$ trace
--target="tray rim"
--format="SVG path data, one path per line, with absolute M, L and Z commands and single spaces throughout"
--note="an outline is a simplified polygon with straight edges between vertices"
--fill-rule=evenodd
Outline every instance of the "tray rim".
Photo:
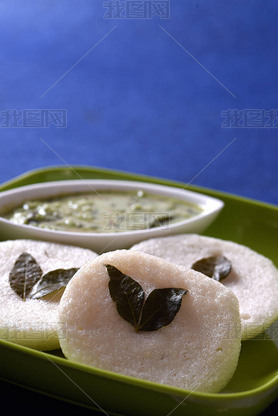
M 96 367 L 92 367 L 84 365 L 53 354 L 49 352 L 40 351 L 4 340 L 0 339 L 0 344 L 7 348 L 11 348 L 26 355 L 33 356 L 37 358 L 55 362 L 58 365 L 73 368 L 76 370 L 102 377 L 125 384 L 131 384 L 135 386 L 146 388 L 150 390 L 157 391 L 163 393 L 169 393 L 178 396 L 191 396 L 206 399 L 213 399 L 211 400 L 220 399 L 247 398 L 256 394 L 257 393 L 261 393 L 276 386 L 278 387 L 278 372 L 272 380 L 265 383 L 259 387 L 240 392 L 224 393 L 207 393 L 187 390 L 157 383 L 146 380 L 128 376 L 105 370 Z
M 196 185 L 187 184 L 181 181 L 169 179 L 161 177 L 153 176 L 114 169 L 108 169 L 100 167 L 85 165 L 71 165 L 70 167 L 61 165 L 53 165 L 29 170 L 10 179 L 0 184 L 0 192 L 22 186 L 26 186 L 26 184 L 13 186 L 15 182 L 19 182 L 26 179 L 31 175 L 38 174 L 53 170 L 62 171 L 66 169 L 72 170 L 75 174 L 75 170 L 89 170 L 93 172 L 111 173 L 111 175 L 118 174 L 126 177 L 126 180 L 143 181 L 157 183 L 162 183 L 168 186 L 179 187 L 201 193 L 213 193 L 213 194 L 236 200 L 238 202 L 244 202 L 275 210 L 278 210 L 278 205 L 263 201 L 228 192 L 200 186 Z M 77 174 L 79 177 L 75 179 L 87 179 L 82 177 Z
M 33 355 L 38 358 L 46 360 L 50 358 L 58 365 L 60 364 L 77 370 L 119 382 L 123 384 L 127 384 L 158 392 L 164 394 L 169 394 L 181 397 L 185 397 L 189 395 L 208 402 L 216 400 L 220 402 L 227 400 L 240 399 L 244 399 L 256 395 L 262 394 L 266 391 L 274 391 L 278 386 L 278 371 L 274 374 L 272 379 L 257 387 L 247 390 L 238 392 L 218 393 L 205 393 L 186 390 L 166 385 L 163 385 L 145 380 L 127 376 L 92 367 L 86 366 L 46 352 L 34 350 L 30 348 L 4 340 L 0 340 L 0 344 L 5 347 L 14 349 L 24 354 Z M 221 191 L 203 187 L 188 185 L 180 182 L 167 179 L 111 169 L 100 168 L 92 166 L 76 165 L 70 167 L 57 165 L 30 170 L 12 179 L 0 184 L 0 192 L 5 190 L 27 185 L 20 185 L 21 182 L 27 179 L 32 175 L 43 174 L 48 171 L 64 171 L 70 168 L 74 173 L 75 169 L 91 171 L 92 173 L 117 175 L 121 175 L 122 179 L 157 183 L 161 183 L 168 186 L 181 187 L 198 192 L 211 194 L 219 198 L 223 197 L 237 203 L 244 203 L 264 208 L 278 213 L 278 206 L 261 201 Z M 51 396 L 51 394 L 42 390 L 32 390 Z M 9 380 L 1 377 L 2 380 L 16 384 L 13 380 Z M 19 386 L 32 389 L 31 387 L 18 383 Z M 82 403 L 74 402 L 72 404 L 83 405 Z M 64 400 L 58 395 L 53 397 Z

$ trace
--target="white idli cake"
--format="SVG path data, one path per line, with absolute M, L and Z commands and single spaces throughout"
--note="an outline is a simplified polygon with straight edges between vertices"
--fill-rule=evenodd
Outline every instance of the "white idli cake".
M 225 286 L 231 289 L 235 294 L 239 301 L 240 311 L 242 326 L 242 338 L 247 339 L 251 338 L 265 330 L 268 326 L 278 318 L 278 271 L 271 261 L 265 257 L 246 247 L 233 242 L 192 234 L 184 234 L 182 235 L 172 236 L 147 240 L 133 246 L 132 250 L 140 251 L 163 258 L 173 263 L 184 266 L 190 267 L 200 259 L 215 256 L 225 256 L 231 263 L 231 272 L 221 282 Z
M 134 251 L 118 250 L 103 254 L 79 270 L 69 283 L 64 293 L 59 306 L 59 323 L 60 344 L 63 352 L 68 359 L 87 365 L 130 376 L 193 391 L 218 392 L 228 383 L 237 366 L 241 343 L 239 307 L 237 299 L 232 291 L 198 272 L 177 266 L 157 257 Z
M 41 350 L 50 350 L 59 348 L 59 341 L 57 333 L 57 314 L 58 306 L 63 290 L 51 290 L 59 287 L 51 285 L 57 280 L 55 275 L 48 273 L 58 269 L 70 270 L 71 276 L 76 272 L 75 268 L 79 268 L 97 255 L 90 250 L 52 243 L 28 240 L 15 240 L 11 241 L 0 242 L 0 338 L 22 345 Z M 31 287 L 39 274 L 48 279 L 43 290 L 30 297 L 36 288 L 41 289 L 38 285 L 41 280 L 39 280 L 37 286 Z M 47 295 L 40 297 L 43 293 L 52 291 Z M 60 270 L 59 278 L 64 277 Z

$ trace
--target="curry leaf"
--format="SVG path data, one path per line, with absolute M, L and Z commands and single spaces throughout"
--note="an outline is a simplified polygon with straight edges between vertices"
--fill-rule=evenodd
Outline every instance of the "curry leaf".
M 117 310 L 121 317 L 130 323 L 135 327 L 137 327 L 139 323 L 142 308 L 144 301 L 144 292 L 140 284 L 133 279 L 125 275 L 114 266 L 108 265 L 106 266 L 110 279 L 109 284 L 109 288 L 110 294 L 113 300 L 116 304 Z
M 194 263 L 191 268 L 208 276 L 215 280 L 220 281 L 229 275 L 230 271 L 231 273 L 232 266 L 231 262 L 224 256 L 218 255 L 220 256 L 213 256 L 201 259 Z
M 147 298 L 143 308 L 141 320 L 140 325 L 138 329 L 140 331 L 152 331 L 157 330 L 162 327 L 170 324 L 175 317 L 181 306 L 182 298 L 187 292 L 187 290 L 174 288 L 163 288 L 161 289 L 156 289 L 151 292 Z
M 156 289 L 151 292 L 145 302 L 145 294 L 140 284 L 130 277 L 124 274 L 112 265 L 106 265 L 107 270 L 109 277 L 109 290 L 111 298 L 116 304 L 117 311 L 122 318 L 134 326 L 136 331 L 154 331 L 171 323 L 180 309 L 182 298 L 187 292 L 187 290 L 176 288 L 168 288 Z
M 12 289 L 24 300 L 28 298 L 33 287 L 38 281 L 41 277 L 43 272 L 38 264 L 31 254 L 24 252 L 17 258 L 11 271 L 9 275 L 9 282 Z
M 68 283 L 74 275 L 79 269 L 77 268 L 73 268 L 69 269 L 57 269 L 49 272 L 41 277 L 41 278 L 33 288 L 30 294 L 30 299 L 37 299 L 49 294 L 62 288 L 67 286 Z
M 37 299 L 66 286 L 69 281 L 78 270 L 78 268 L 64 269 L 59 269 L 51 271 L 43 275 L 43 273 L 39 265 L 32 255 L 27 252 L 23 253 L 17 258 L 9 275 L 9 281 L 11 289 L 24 300 L 31 299 Z

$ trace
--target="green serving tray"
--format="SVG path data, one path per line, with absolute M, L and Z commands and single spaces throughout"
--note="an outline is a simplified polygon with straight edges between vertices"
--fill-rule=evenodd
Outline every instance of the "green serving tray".
M 214 415 L 220 412 L 226 415 L 258 415 L 272 402 L 278 397 L 278 322 L 276 322 L 268 330 L 252 340 L 243 342 L 238 367 L 232 379 L 223 391 L 217 394 L 207 394 L 187 391 L 120 375 L 75 363 L 65 359 L 59 350 L 48 353 L 40 352 L 1 340 L 0 345 L 0 378 L 5 380 L 65 401 L 114 415 L 151 416 L 171 415 L 175 416 L 192 415 Z M 246 245 L 270 258 L 278 267 L 278 207 L 219 192 L 187 185 L 186 189 L 204 193 L 221 199 L 225 202 L 225 206 L 218 218 L 206 231 L 206 235 L 227 239 Z M 2 191 L 29 184 L 50 181 L 76 179 L 116 179 L 151 182 L 176 187 L 185 187 L 182 183 L 90 167 L 75 166 L 71 167 L 52 167 L 29 172 L 2 185 L 0 191 Z

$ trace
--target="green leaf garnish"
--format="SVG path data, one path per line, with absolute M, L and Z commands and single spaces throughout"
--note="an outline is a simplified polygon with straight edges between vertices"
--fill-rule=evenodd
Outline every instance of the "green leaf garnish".
M 141 312 L 144 302 L 144 292 L 140 284 L 133 279 L 125 275 L 113 266 L 109 265 L 106 266 L 110 279 L 109 284 L 109 288 L 110 294 L 113 300 L 116 304 L 117 310 L 121 317 L 131 324 L 136 328 L 137 325 L 140 319 Z
M 30 299 L 37 299 L 42 297 L 67 286 L 68 283 L 74 275 L 79 269 L 77 268 L 72 268 L 70 269 L 59 269 L 51 271 L 41 277 L 41 278 L 33 288 L 30 294 Z
M 164 326 L 168 325 L 172 322 L 180 308 L 183 296 L 187 293 L 187 290 L 174 288 L 163 288 L 161 289 L 156 289 L 151 292 L 147 298 L 143 308 L 142 313 L 140 324 L 138 330 L 141 331 L 151 331 L 156 330 Z
M 38 299 L 48 294 L 58 290 L 66 286 L 69 281 L 78 270 L 78 268 L 64 269 L 59 269 L 48 272 L 44 276 L 40 267 L 34 258 L 28 253 L 23 253 L 17 258 L 9 275 L 9 280 L 10 286 L 24 301 L 28 299 Z
M 158 217 L 152 221 L 148 227 L 148 228 L 152 228 L 159 227 L 165 225 L 169 225 L 170 219 L 171 221 L 174 217 L 169 215 L 166 215 Z
M 116 304 L 117 311 L 121 317 L 134 326 L 136 331 L 154 331 L 171 323 L 181 306 L 182 298 L 187 292 L 187 290 L 176 288 L 170 288 L 156 289 L 151 292 L 145 302 L 145 294 L 143 289 L 140 284 L 130 277 L 124 274 L 112 265 L 106 265 L 108 273 L 110 279 L 109 284 L 109 290 L 111 298 Z
M 231 262 L 224 256 L 213 256 L 201 259 L 194 263 L 191 268 L 196 271 L 200 272 L 213 279 L 217 281 L 220 281 L 229 275 L 230 271 L 231 273 L 232 266 Z
M 28 298 L 33 287 L 38 281 L 41 277 L 43 273 L 40 267 L 34 258 L 28 253 L 24 252 L 19 256 L 15 262 L 13 267 L 9 275 L 9 283 L 14 292 L 21 297 L 24 301 Z

